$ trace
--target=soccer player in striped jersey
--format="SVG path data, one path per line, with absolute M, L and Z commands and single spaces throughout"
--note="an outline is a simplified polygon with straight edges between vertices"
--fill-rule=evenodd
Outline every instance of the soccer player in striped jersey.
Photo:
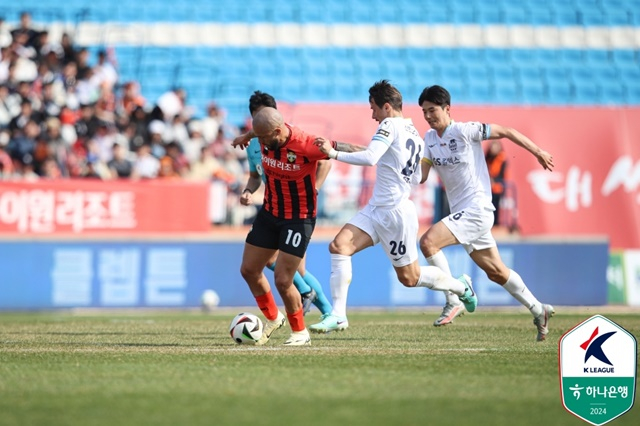
M 333 299 L 333 312 L 323 316 L 321 322 L 308 327 L 311 332 L 324 333 L 345 330 L 348 326 L 346 310 L 348 288 L 352 278 L 351 255 L 380 242 L 395 269 L 399 282 L 408 287 L 424 287 L 441 291 L 451 291 L 458 295 L 470 312 L 476 309 L 477 300 L 469 278 L 465 276 L 456 279 L 435 266 L 419 266 L 417 238 L 419 225 L 416 207 L 409 198 L 412 186 L 420 183 L 420 163 L 424 150 L 424 142 L 410 119 L 404 119 L 402 111 L 402 94 L 385 79 L 374 84 L 369 90 L 369 100 L 373 119 L 380 124 L 368 146 L 356 152 L 345 152 L 343 142 L 333 143 L 321 137 L 315 142 L 330 158 L 350 164 L 366 166 L 377 165 L 373 194 L 368 204 L 341 229 L 329 246 L 331 257 L 331 274 L 330 281 Z
M 450 115 L 451 100 L 449 92 L 443 87 L 436 85 L 423 89 L 418 101 L 425 119 L 431 128 L 425 135 L 425 154 L 422 160 L 422 182 L 426 181 L 431 167 L 435 168 L 444 185 L 450 206 L 451 214 L 432 226 L 420 239 L 420 247 L 429 264 L 437 266 L 450 275 L 450 268 L 441 248 L 461 243 L 472 259 L 487 275 L 494 282 L 500 285 L 522 304 L 530 310 L 537 328 L 537 341 L 544 341 L 548 332 L 548 320 L 555 313 L 552 306 L 538 301 L 518 274 L 503 263 L 491 232 L 494 220 L 490 180 L 482 146 L 482 140 L 506 138 L 530 152 L 547 171 L 554 167 L 552 155 L 540 148 L 527 137 L 514 129 L 495 124 L 488 124 L 477 122 L 454 122 Z M 449 323 L 440 321 L 443 317 L 455 318 L 463 309 L 458 303 L 455 296 L 449 296 L 442 315 L 433 325 L 440 325 Z
M 301 294 L 304 314 L 308 312 L 312 304 L 316 306 L 322 314 L 331 312 L 332 307 L 323 290 L 319 281 L 310 271 L 306 270 L 306 253 L 293 277 L 293 284 Z M 262 150 L 258 139 L 254 137 L 250 141 L 246 149 L 250 175 L 240 198 L 240 204 L 247 206 L 253 203 L 252 196 L 264 181 L 265 177 L 262 167 Z M 278 108 L 275 99 L 267 93 L 255 91 L 249 99 L 249 110 L 252 117 L 264 107 Z M 330 160 L 323 160 L 318 162 L 316 178 L 316 190 L 322 186 L 331 167 Z M 275 271 L 277 251 L 265 266 L 271 270 Z M 253 133 L 248 133 L 239 137 L 238 142 L 244 141 Z
M 317 205 L 316 178 L 318 162 L 328 157 L 313 144 L 316 137 L 284 122 L 281 114 L 273 107 L 264 107 L 253 116 L 253 134 L 258 138 L 262 152 L 262 166 L 265 179 L 265 193 L 263 203 L 246 238 L 240 271 L 256 300 L 257 304 L 267 319 L 262 336 L 256 344 L 263 345 L 268 341 L 272 333 L 288 320 L 293 333 L 284 344 L 288 346 L 310 345 L 310 337 L 304 321 L 302 301 L 299 293 L 293 285 L 293 278 L 305 253 L 316 223 Z M 278 252 L 274 275 L 275 284 L 285 306 L 286 318 L 278 308 L 263 270 L 276 251 Z

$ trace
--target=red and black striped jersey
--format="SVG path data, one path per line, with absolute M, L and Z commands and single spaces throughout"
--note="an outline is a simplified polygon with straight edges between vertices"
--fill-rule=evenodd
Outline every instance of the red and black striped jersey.
M 290 135 L 284 144 L 275 150 L 269 150 L 262 144 L 262 164 L 266 181 L 263 208 L 277 218 L 286 219 L 298 219 L 315 218 L 317 213 L 317 195 L 315 190 L 317 161 L 329 158 L 314 145 L 315 135 L 308 134 L 296 127 L 285 124 L 290 129 Z

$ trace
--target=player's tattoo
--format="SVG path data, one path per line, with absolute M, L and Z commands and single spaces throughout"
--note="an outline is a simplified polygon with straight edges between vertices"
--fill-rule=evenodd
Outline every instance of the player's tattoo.
M 344 152 L 356 152 L 363 151 L 367 148 L 366 147 L 361 145 L 356 145 L 343 142 L 336 141 L 336 145 L 335 148 L 337 151 Z

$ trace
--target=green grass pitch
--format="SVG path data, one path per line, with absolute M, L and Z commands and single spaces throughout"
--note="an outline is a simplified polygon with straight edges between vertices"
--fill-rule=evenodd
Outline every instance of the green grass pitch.
M 431 325 L 438 313 L 434 310 L 351 310 L 350 327 L 346 332 L 312 336 L 312 347 L 290 348 L 281 346 L 289 334 L 288 326 L 276 332 L 265 348 L 234 344 L 228 333 L 228 323 L 242 309 L 225 309 L 209 314 L 196 311 L 93 311 L 49 313 L 0 313 L 0 425 L 117 425 L 367 425 L 496 425 L 525 426 L 579 425 L 586 423 L 567 412 L 561 404 L 558 370 L 558 342 L 563 333 L 590 316 L 600 313 L 640 338 L 640 310 L 606 312 L 606 308 L 560 309 L 552 320 L 549 340 L 537 344 L 531 316 L 523 309 L 495 310 L 481 309 L 458 319 L 454 325 L 437 328 Z M 610 424 L 615 425 L 639 425 L 640 411 L 637 406 Z M 314 310 L 306 318 L 308 324 L 316 322 L 319 315 Z

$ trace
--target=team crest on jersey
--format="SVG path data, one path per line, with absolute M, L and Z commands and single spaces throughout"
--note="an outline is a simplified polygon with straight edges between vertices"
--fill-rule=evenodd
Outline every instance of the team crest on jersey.
M 287 154 L 287 161 L 290 163 L 295 163 L 297 156 L 294 152 L 290 151 L 288 151 Z
M 451 139 L 449 142 L 449 147 L 450 151 L 457 151 L 457 143 L 455 139 Z

